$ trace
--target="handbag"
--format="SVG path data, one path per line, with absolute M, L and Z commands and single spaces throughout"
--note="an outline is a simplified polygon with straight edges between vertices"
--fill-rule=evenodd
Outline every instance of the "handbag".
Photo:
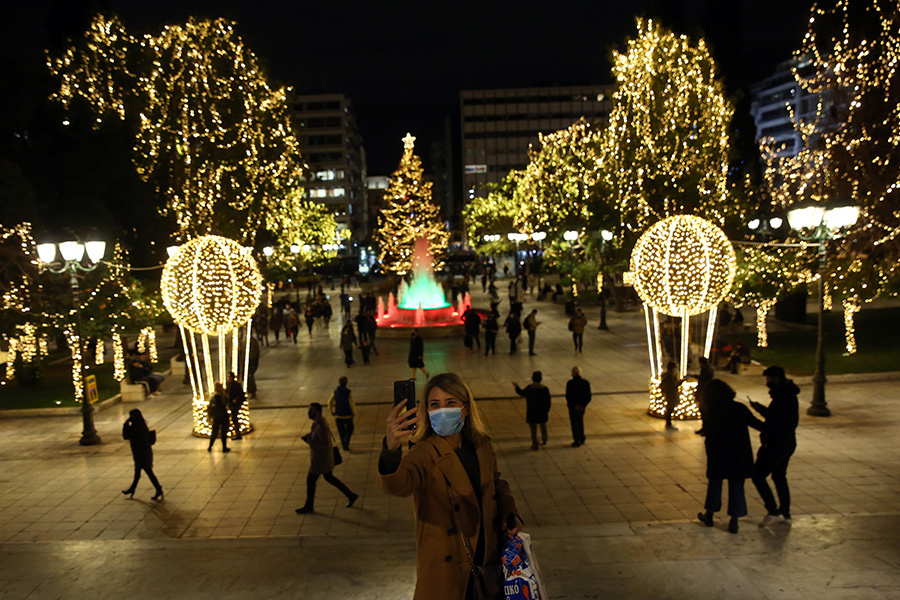
M 338 447 L 336 446 L 332 446 L 334 463 L 335 466 L 342 464 L 343 460 L 342 456 Z
M 156 434 L 156 430 L 149 430 L 149 435 L 150 445 L 155 445 L 157 438 Z
M 450 503 L 450 512 L 453 517 L 455 526 L 465 549 L 470 569 L 473 596 L 474 600 L 504 600 L 504 576 L 502 564 L 490 565 L 482 567 L 474 565 L 474 559 L 468 541 L 464 535 L 459 524 L 450 494 L 450 485 L 448 480 L 448 499 Z

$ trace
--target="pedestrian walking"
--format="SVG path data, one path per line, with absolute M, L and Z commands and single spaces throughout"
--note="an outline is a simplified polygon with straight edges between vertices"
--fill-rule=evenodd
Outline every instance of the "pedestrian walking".
M 353 349 L 357 344 L 357 340 L 353 330 L 352 323 L 348 322 L 342 329 L 339 344 L 344 353 L 344 359 L 345 363 L 348 368 L 355 363 L 353 356 Z
M 590 403 L 592 394 L 590 383 L 581 377 L 581 371 L 578 366 L 574 366 L 571 371 L 572 378 L 567 382 L 566 391 L 566 399 L 573 437 L 572 447 L 578 447 L 584 444 L 586 440 L 584 429 L 584 417 L 586 410 L 586 406 Z
M 477 312 L 469 306 L 467 306 L 463 316 L 465 336 L 470 341 L 467 347 L 472 348 L 472 341 L 476 346 L 480 352 L 480 334 L 481 318 Z
M 308 329 L 308 333 L 311 338 L 312 332 L 315 319 L 314 313 L 311 305 L 306 308 L 305 314 L 305 322 Z
M 424 364 L 424 343 L 423 339 L 418 333 L 417 329 L 412 329 L 408 360 L 408 364 L 411 369 L 411 379 L 417 379 L 416 370 L 420 369 L 427 379 L 430 375 Z
M 342 447 L 345 451 L 349 451 L 350 442 L 354 429 L 354 418 L 356 414 L 355 404 L 353 400 L 352 391 L 347 387 L 348 379 L 345 375 L 339 378 L 339 383 L 329 399 L 327 405 L 330 413 L 334 417 L 339 437 Z
M 537 328 L 541 323 L 536 320 L 537 309 L 533 309 L 525 319 L 523 323 L 528 335 L 529 345 L 529 356 L 535 356 L 534 348 Z
M 333 310 L 326 296 L 322 296 L 320 302 L 322 302 L 321 308 L 322 312 L 323 322 L 326 329 L 329 327 L 331 318 L 333 314 Z
M 221 382 L 215 382 L 214 387 L 215 391 L 209 402 L 207 411 L 211 424 L 211 434 L 208 449 L 211 452 L 214 443 L 217 437 L 221 436 L 223 452 L 230 452 L 230 448 L 227 447 L 227 438 L 229 415 L 226 403 L 227 393 Z
M 707 464 L 706 475 L 708 479 L 707 492 L 704 506 L 705 512 L 698 513 L 698 519 L 709 528 L 713 525 L 713 514 L 722 509 L 722 481 L 728 479 L 728 498 L 727 513 L 730 517 L 728 529 L 731 533 L 738 533 L 738 518 L 748 515 L 744 489 L 745 480 L 753 475 L 753 456 L 748 427 L 760 429 L 763 425 L 745 405 L 734 401 L 735 392 L 727 383 L 714 378 L 706 387 L 707 402 L 706 417 L 704 423 Z
M 474 398 L 467 384 L 455 373 L 442 373 L 429 380 L 424 391 L 421 415 L 418 407 L 405 412 L 405 403 L 394 405 L 387 418 L 386 431 L 378 464 L 378 485 L 386 494 L 402 497 L 413 496 L 416 519 L 417 577 L 413 600 L 458 600 L 475 597 L 474 571 L 486 567 L 496 575 L 498 587 L 503 585 L 499 567 L 503 537 L 516 535 L 522 523 L 515 499 L 498 469 L 497 458 L 489 437 L 485 434 Z M 403 456 L 402 443 L 411 437 L 417 443 Z
M 509 354 L 511 355 L 517 352 L 517 347 L 518 337 L 521 335 L 522 327 L 521 323 L 519 319 L 519 314 L 515 312 L 511 312 L 507 317 L 504 324 L 507 334 L 510 340 L 510 349 Z
M 532 375 L 532 382 L 522 390 L 514 380 L 512 383 L 516 393 L 526 398 L 526 421 L 530 426 L 532 443 L 531 449 L 536 450 L 540 449 L 537 436 L 537 428 L 540 427 L 541 435 L 541 444 L 546 445 L 548 440 L 547 425 L 551 403 L 551 396 L 548 388 L 542 384 L 542 371 L 534 371 Z
M 667 431 L 675 431 L 679 430 L 672 424 L 672 419 L 673 413 L 679 402 L 679 382 L 675 371 L 677 364 L 671 361 L 667 363 L 666 371 L 661 375 L 660 384 L 660 389 L 665 400 L 666 404 L 665 419 L 666 423 L 665 427 Z
M 292 309 L 290 315 L 290 334 L 293 340 L 293 344 L 297 344 L 297 340 L 299 331 L 300 323 L 300 318 L 297 311 Z
M 124 439 L 129 441 L 134 464 L 134 476 L 131 486 L 121 492 L 132 498 L 141 476 L 141 471 L 146 472 L 157 493 L 151 499 L 158 501 L 163 501 L 163 489 L 153 471 L 153 457 L 152 446 L 156 441 L 156 431 L 150 431 L 139 409 L 132 409 L 129 413 L 129 418 L 124 422 L 122 435 Z
M 227 377 L 228 409 L 230 414 L 232 429 L 232 439 L 238 440 L 242 439 L 241 429 L 239 416 L 242 407 L 246 399 L 245 393 L 240 383 L 233 372 L 228 372 Z
M 268 334 L 269 330 L 269 320 L 266 314 L 266 309 L 262 306 L 260 312 L 256 320 L 257 324 L 257 335 L 260 341 L 264 341 L 267 348 L 269 344 Z
M 257 388 L 255 377 L 255 373 L 258 369 L 261 349 L 259 341 L 251 336 L 248 352 L 248 376 L 247 393 L 249 398 L 256 398 Z
M 575 314 L 571 317 L 567 328 L 572 332 L 573 341 L 575 350 L 582 353 L 583 345 L 583 334 L 587 323 L 587 319 L 581 308 L 577 308 Z
M 760 434 L 760 446 L 758 450 L 753 475 L 753 482 L 768 512 L 760 524 L 761 528 L 779 522 L 791 524 L 790 501 L 790 492 L 786 476 L 790 459 L 796 449 L 796 429 L 799 418 L 798 395 L 799 389 L 793 381 L 786 378 L 784 370 L 781 366 L 771 365 L 763 371 L 771 400 L 768 406 L 751 401 L 751 407 L 764 417 L 764 424 Z M 778 497 L 778 506 L 766 479 L 771 475 Z
M 486 342 L 485 349 L 485 357 L 489 354 L 496 354 L 496 339 L 499 329 L 497 318 L 499 316 L 492 311 L 485 324 L 485 338 Z
M 274 333 L 276 344 L 280 343 L 279 340 L 280 333 L 283 323 L 283 316 L 282 311 L 277 305 L 273 309 L 272 315 L 270 321 L 270 328 Z
M 317 480 L 321 474 L 326 481 L 345 495 L 348 499 L 347 508 L 351 508 L 360 495 L 351 491 L 346 485 L 333 475 L 334 463 L 334 453 L 331 433 L 327 423 L 323 417 L 321 403 L 311 403 L 308 410 L 308 416 L 313 422 L 310 432 L 300 438 L 310 446 L 310 465 L 307 477 L 306 503 L 302 507 L 294 510 L 298 514 L 304 514 L 315 513 L 314 504 Z

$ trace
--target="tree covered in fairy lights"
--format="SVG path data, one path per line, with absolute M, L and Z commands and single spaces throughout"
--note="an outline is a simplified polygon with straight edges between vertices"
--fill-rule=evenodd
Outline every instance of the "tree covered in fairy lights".
M 448 247 L 449 234 L 440 218 L 439 208 L 432 204 L 432 182 L 425 181 L 420 158 L 414 152 L 415 137 L 408 133 L 403 139 L 404 152 L 398 167 L 389 178 L 389 185 L 384 194 L 384 206 L 379 216 L 378 227 L 373 237 L 380 249 L 378 258 L 387 270 L 403 275 L 412 268 L 416 239 L 424 238 L 428 240 L 430 252 L 435 260 L 435 267 L 440 269 L 442 256 Z
M 546 134 L 539 134 L 539 147 L 529 146 L 529 163 L 518 180 L 513 196 L 513 202 L 519 209 L 516 214 L 515 229 L 525 233 L 540 231 L 562 231 L 579 228 L 592 219 L 593 211 L 592 198 L 601 173 L 602 159 L 598 149 L 601 131 L 582 117 L 566 129 Z
M 474 197 L 462 210 L 469 244 L 482 252 L 504 252 L 509 250 L 512 246 L 506 234 L 516 230 L 516 224 L 519 220 L 520 205 L 513 198 L 520 178 L 523 176 L 523 171 L 512 170 L 500 182 L 486 184 L 487 195 Z M 485 235 L 499 235 L 499 239 L 495 241 L 485 240 Z
M 892 1 L 827 0 L 815 3 L 811 9 L 807 32 L 795 54 L 794 78 L 804 89 L 818 96 L 817 110 L 809 121 L 793 120 L 803 144 L 797 155 L 787 155 L 769 139 L 762 143 L 766 182 L 777 205 L 786 210 L 801 204 L 828 204 L 836 199 L 858 205 L 861 214 L 855 226 L 840 241 L 831 243 L 825 275 L 825 307 L 840 303 L 844 309 L 847 353 L 855 352 L 853 317 L 861 305 L 886 292 L 895 293 L 900 271 L 897 267 L 900 250 L 900 121 L 900 82 L 897 71 L 900 42 L 900 5 Z
M 730 197 L 727 177 L 730 146 L 729 133 L 733 110 L 716 75 L 716 66 L 703 39 L 694 44 L 687 36 L 670 33 L 653 20 L 637 19 L 638 36 L 628 41 L 624 53 L 614 52 L 613 74 L 617 83 L 608 131 L 603 140 L 603 159 L 608 165 L 604 172 L 624 228 L 638 233 L 655 222 L 675 214 L 695 214 L 722 225 L 726 217 L 741 215 L 740 205 Z
M 133 160 L 138 173 L 165 200 L 160 212 L 176 220 L 179 242 L 211 232 L 252 244 L 258 231 L 265 226 L 284 244 L 308 240 L 307 219 L 320 220 L 312 205 L 303 200 L 302 185 L 304 166 L 296 139 L 291 129 L 285 88 L 271 88 L 256 56 L 236 33 L 234 24 L 223 19 L 203 20 L 191 18 L 184 24 L 167 26 L 157 35 L 133 36 L 116 17 L 96 16 L 83 38 L 47 63 L 60 85 L 52 97 L 67 107 L 77 100 L 86 102 L 96 116 L 97 126 L 110 117 L 131 121 L 135 134 Z

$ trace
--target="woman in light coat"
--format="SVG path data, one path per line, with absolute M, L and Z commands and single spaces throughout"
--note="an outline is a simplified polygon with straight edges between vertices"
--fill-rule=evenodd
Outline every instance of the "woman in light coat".
M 475 566 L 497 565 L 500 560 L 502 536 L 516 534 L 522 522 L 508 483 L 500 477 L 496 456 L 488 436 L 484 433 L 472 394 L 465 382 L 455 373 L 443 373 L 430 379 L 425 388 L 422 415 L 418 415 L 419 408 L 404 412 L 405 403 L 396 405 L 388 416 L 386 433 L 378 465 L 380 489 L 392 496 L 414 496 L 416 520 L 417 579 L 414 600 L 460 600 L 471 597 L 472 582 L 469 553 Z M 416 444 L 403 456 L 400 444 L 412 436 Z M 418 430 L 408 429 L 417 424 Z

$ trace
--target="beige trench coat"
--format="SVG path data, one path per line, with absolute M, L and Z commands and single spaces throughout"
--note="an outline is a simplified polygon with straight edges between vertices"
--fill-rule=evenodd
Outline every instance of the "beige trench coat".
M 432 435 L 414 446 L 403 458 L 396 472 L 388 475 L 379 474 L 379 487 L 388 494 L 405 497 L 413 495 L 416 518 L 417 578 L 414 600 L 463 600 L 470 571 L 465 548 L 458 533 L 451 510 L 455 511 L 456 518 L 474 554 L 480 533 L 483 527 L 485 538 L 485 564 L 498 564 L 500 559 L 499 540 L 501 524 L 508 514 L 519 514 L 507 482 L 500 478 L 496 456 L 489 441 L 476 447 L 482 490 L 482 511 L 478 505 L 477 498 L 465 469 L 449 443 L 440 436 Z

